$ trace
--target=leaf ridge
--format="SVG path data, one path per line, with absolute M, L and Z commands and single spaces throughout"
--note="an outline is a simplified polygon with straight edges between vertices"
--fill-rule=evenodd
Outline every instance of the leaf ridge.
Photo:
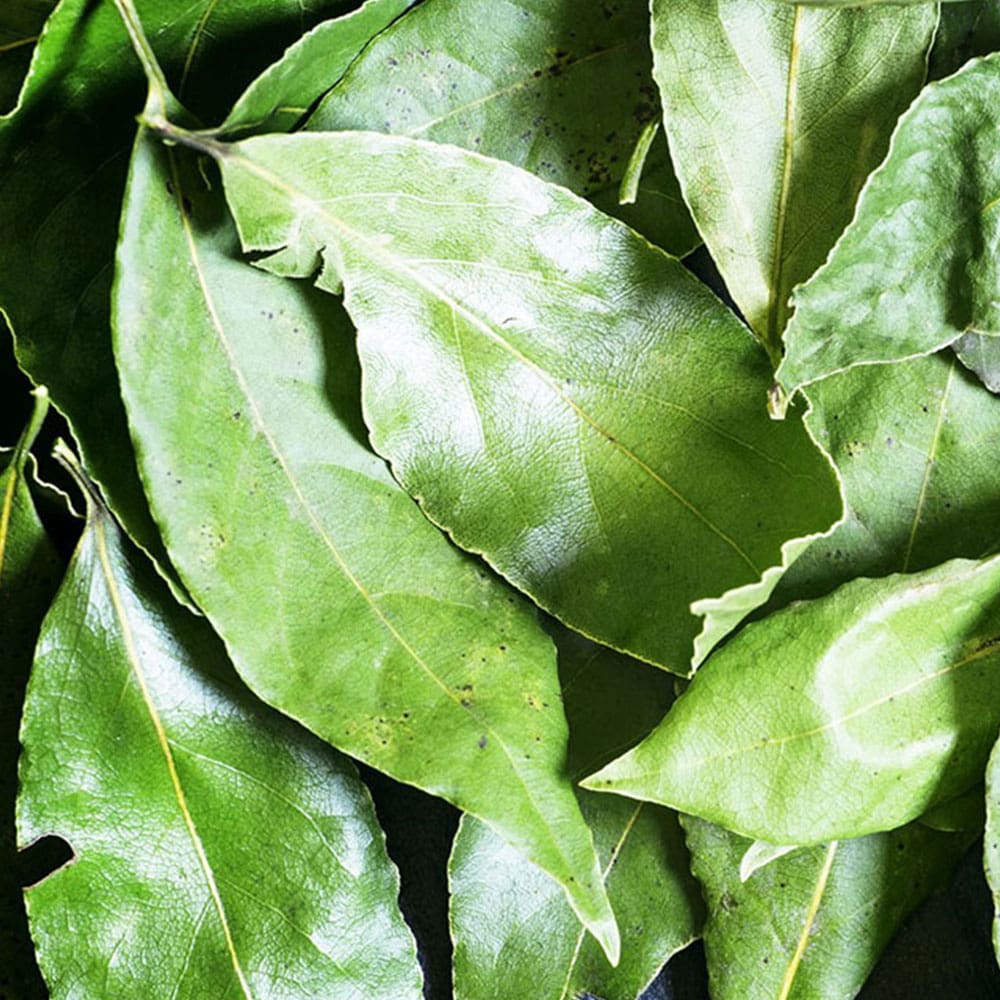
M 550 817 L 542 811 L 531 793 L 507 743 L 473 706 L 463 705 L 460 697 L 447 686 L 382 610 L 378 603 L 353 572 L 323 527 L 303 492 L 282 451 L 265 425 L 258 405 L 243 375 L 226 334 L 205 277 L 190 221 L 183 204 L 183 190 L 173 151 L 168 149 L 175 193 L 175 201 L 179 210 L 191 259 L 210 319 L 229 361 L 230 369 L 246 399 L 255 425 L 278 462 L 295 496 L 317 535 L 331 554 L 341 570 L 383 626 L 412 660 L 441 691 L 457 706 L 475 718 L 495 741 L 509 761 L 512 772 L 524 790 L 529 806 L 552 836 L 552 845 L 569 869 L 573 869 L 562 847 L 562 839 L 552 827 Z
M 608 877 L 618 857 L 640 814 L 646 803 L 640 801 L 633 810 L 613 848 L 608 861 L 602 873 L 602 882 L 606 883 Z M 563 987 L 558 1000 L 567 1000 L 573 974 L 581 952 L 585 937 L 585 931 L 582 927 L 578 932 L 576 942 L 572 953 Z
M 780 289 L 784 268 L 784 243 L 791 186 L 795 141 L 792 133 L 797 115 L 798 91 L 798 77 L 801 54 L 802 6 L 797 4 L 794 9 L 792 34 L 786 83 L 786 94 L 783 125 L 783 144 L 781 181 L 774 233 L 774 253 L 768 303 L 766 347 L 771 351 L 777 351 L 781 325 L 778 311 L 783 308 L 779 301 Z
M 463 317 L 488 338 L 500 346 L 523 364 L 545 384 L 581 419 L 617 451 L 638 467 L 724 543 L 759 576 L 762 571 L 736 541 L 717 525 L 681 492 L 650 466 L 635 452 L 608 431 L 573 399 L 565 393 L 555 380 L 539 365 L 508 341 L 489 321 L 450 296 L 431 279 L 409 265 L 407 260 L 387 252 L 364 234 L 327 211 L 323 204 L 297 190 L 269 171 L 242 154 L 237 154 L 244 168 L 299 202 L 310 204 L 318 215 L 356 242 L 364 245 L 372 256 L 390 262 L 395 270 L 409 276 L 419 287 L 436 296 L 438 300 Z M 226 158 L 234 155 L 227 149 L 218 154 Z
M 795 950 L 787 968 L 777 1000 L 788 1000 L 799 968 L 807 946 L 812 927 L 818 913 L 825 890 L 827 885 L 839 844 L 839 841 L 832 841 L 828 846 L 822 867 L 817 879 L 817 883 L 807 911 L 802 930 Z
M 131 626 L 111 567 L 102 513 L 94 506 L 94 526 L 96 547 L 111 602 L 120 625 L 128 660 L 132 668 L 164 758 L 177 802 L 203 872 L 217 913 L 233 969 L 246 1000 L 254 999 L 239 959 L 224 906 L 215 877 L 190 811 L 167 735 L 143 673 Z
M 908 571 L 917 532 L 922 516 L 929 484 L 934 467 L 949 396 L 957 363 L 957 358 L 952 357 L 945 385 L 941 397 L 936 421 L 927 457 L 923 476 L 911 527 L 901 567 L 902 572 Z

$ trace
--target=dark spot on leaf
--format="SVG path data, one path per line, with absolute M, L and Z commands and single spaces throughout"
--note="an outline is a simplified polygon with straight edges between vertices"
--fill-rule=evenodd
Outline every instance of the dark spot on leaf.
M 484 735 L 479 738 L 478 745 L 479 749 L 484 749 L 487 745 L 487 737 Z
M 233 420 L 239 421 L 241 419 L 242 415 L 241 411 L 234 411 L 232 415 Z

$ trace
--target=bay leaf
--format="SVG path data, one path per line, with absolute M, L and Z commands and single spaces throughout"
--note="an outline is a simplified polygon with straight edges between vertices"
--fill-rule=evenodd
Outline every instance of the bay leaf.
M 767 359 L 729 310 L 674 260 L 572 194 L 502 162 L 436 144 L 371 133 L 300 133 L 219 144 L 159 123 L 168 135 L 199 145 L 217 158 L 245 250 L 266 254 L 256 265 L 285 276 L 313 276 L 326 291 L 345 289 L 345 305 L 359 331 L 365 417 L 376 449 L 432 520 L 567 624 L 612 647 L 685 674 L 697 628 L 690 602 L 758 581 L 768 568 L 782 563 L 785 541 L 825 530 L 840 514 L 839 490 L 827 463 L 798 422 L 770 422 L 760 403 L 770 380 Z
M 785 337 L 786 354 L 776 376 L 787 391 L 855 365 L 901 360 L 935 352 L 967 333 L 1000 335 L 1000 309 L 996 292 L 1000 277 L 997 262 L 1000 155 L 998 96 L 1000 92 L 1000 54 L 972 61 L 948 79 L 929 84 L 898 123 L 887 158 L 871 176 L 859 200 L 856 215 L 821 269 L 794 293 L 795 313 Z
M 398 877 L 388 859 L 370 800 L 351 764 L 254 700 L 233 674 L 221 643 L 205 622 L 178 606 L 145 560 L 126 542 L 105 510 L 91 497 L 87 527 L 43 627 L 25 704 L 17 825 L 22 844 L 55 833 L 70 842 L 73 862 L 25 891 L 32 933 L 51 996 L 279 996 L 400 1000 L 421 997 L 420 975 L 412 940 L 397 909 Z
M 660 136 L 654 143 L 639 181 L 635 204 L 618 205 L 618 186 L 645 125 L 659 117 L 648 51 L 648 9 L 645 0 L 617 0 L 609 4 L 581 4 L 568 0 L 452 0 L 448 4 L 423 3 L 373 41 L 311 116 L 305 128 L 315 131 L 356 130 L 377 131 L 453 144 L 524 167 L 550 182 L 564 185 L 626 222 L 671 253 L 683 256 L 699 242 L 672 171 L 666 142 Z
M 665 126 L 681 186 L 700 231 L 738 307 L 777 363 L 792 287 L 808 278 L 824 259 L 848 221 L 862 183 L 883 156 L 895 121 L 921 87 L 937 18 L 936 5 L 864 10 L 831 10 L 759 0 L 654 0 L 652 7 L 654 74 L 662 96 Z
M 586 781 L 583 786 L 660 803 L 706 818 L 743 835 L 772 842 L 808 845 L 895 828 L 972 786 L 979 779 L 1000 723 L 1000 699 L 1000 556 L 983 561 L 953 560 L 925 572 L 851 581 L 824 598 L 796 603 L 744 628 L 703 667 L 657 729 L 638 746 Z
M 566 724 L 560 697 L 554 648 L 526 602 L 451 544 L 427 521 L 368 447 L 358 399 L 359 374 L 350 325 L 339 303 L 303 282 L 283 281 L 245 264 L 217 182 L 209 189 L 193 158 L 142 133 L 136 145 L 124 212 L 114 304 L 115 346 L 131 428 L 153 508 L 172 558 L 195 598 L 225 639 L 237 669 L 258 695 L 344 751 L 397 778 L 447 799 L 482 819 L 563 885 L 578 915 L 614 955 L 618 941 L 591 838 L 565 771 Z
M 580 791 L 581 806 L 594 832 L 605 883 L 623 932 L 620 964 L 612 969 L 593 941 L 585 940 L 577 922 L 554 883 L 533 866 L 520 863 L 513 851 L 482 823 L 466 816 L 461 823 L 450 862 L 451 925 L 455 948 L 455 994 L 458 1000 L 493 1000 L 502 982 L 504 995 L 530 997 L 534 1000 L 567 1000 L 584 994 L 609 1000 L 635 1000 L 670 956 L 691 942 L 701 931 L 702 905 L 698 887 L 691 876 L 677 815 L 664 808 Z M 667 675 L 560 630 L 555 632 L 559 653 L 559 668 L 570 731 L 569 766 L 573 778 L 587 773 L 642 736 L 657 723 L 671 700 L 672 683 Z

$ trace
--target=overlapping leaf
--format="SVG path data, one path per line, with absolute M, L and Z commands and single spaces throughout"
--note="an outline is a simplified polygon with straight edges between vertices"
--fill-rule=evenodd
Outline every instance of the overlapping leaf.
M 284 275 L 313 275 L 325 290 L 346 289 L 345 304 L 359 330 L 359 347 L 365 372 L 364 409 L 375 445 L 432 518 L 565 622 L 604 643 L 684 673 L 697 625 L 687 609 L 690 601 L 755 581 L 780 560 L 783 541 L 827 528 L 840 512 L 838 490 L 826 463 L 798 424 L 770 422 L 759 403 L 769 382 L 767 360 L 735 318 L 676 262 L 570 193 L 505 164 L 449 147 L 369 133 L 303 133 L 208 147 L 219 161 L 245 249 L 274 252 L 258 264 Z
M 23 843 L 54 832 L 70 841 L 75 861 L 26 892 L 32 931 L 52 996 L 265 996 L 403 1000 L 420 997 L 420 978 L 413 945 L 395 904 L 399 879 L 389 863 L 368 797 L 351 765 L 296 727 L 259 706 L 231 674 L 221 645 L 207 625 L 178 606 L 148 566 L 126 546 L 108 515 L 92 501 L 87 528 L 41 634 L 25 709 L 18 829 Z
M 581 4 L 566 0 L 455 0 L 422 4 L 372 43 L 339 85 L 321 103 L 305 127 L 319 132 L 346 129 L 379 131 L 453 144 L 522 166 L 553 183 L 563 184 L 630 224 L 671 253 L 684 254 L 699 241 L 671 170 L 666 143 L 659 136 L 647 158 L 635 205 L 618 205 L 618 186 L 644 125 L 658 115 L 648 50 L 648 12 L 645 0 L 618 0 L 610 4 Z
M 259 133 L 288 131 L 306 115 L 311 105 L 337 82 L 369 41 L 412 5 L 415 0 L 369 0 L 340 18 L 324 22 L 297 40 L 276 63 L 267 68 L 242 94 L 220 128 L 226 134 L 251 132 Z
M 786 334 L 786 355 L 776 375 L 788 391 L 856 364 L 897 360 L 934 352 L 967 332 L 1000 335 L 1000 270 L 998 210 L 1000 203 L 1000 54 L 973 61 L 949 79 L 930 84 L 898 124 L 887 159 L 870 178 L 858 203 L 856 216 L 820 270 L 794 296 L 796 312 Z
M 0 266 L 0 304 L 15 334 L 18 359 L 35 383 L 48 385 L 54 403 L 69 419 L 92 474 L 104 487 L 112 507 L 145 549 L 161 552 L 134 467 L 113 362 L 109 332 L 108 305 L 116 234 L 135 114 L 141 108 L 144 82 L 113 2 L 62 0 L 48 21 L 17 113 L 0 123 L 0 229 L 6 246 L 15 247 Z M 169 75 L 195 113 L 221 117 L 249 78 L 322 14 L 343 10 L 348 0 L 253 0 L 222 4 L 209 0 L 139 0 L 141 14 Z M 252 42 L 232 44 L 253 27 Z
M 63 567 L 38 517 L 27 484 L 30 447 L 39 430 L 47 407 L 47 397 L 44 391 L 36 395 L 35 411 L 17 447 L 13 450 L 0 477 L 0 634 L 3 644 L 3 664 L 0 679 L 0 873 L 0 992 L 15 996 L 41 994 L 42 987 L 28 936 L 15 859 L 14 803 L 17 789 L 16 764 L 19 748 L 17 737 L 24 691 L 31 663 L 31 657 L 45 611 L 59 584 Z
M 740 879 L 740 858 L 749 845 L 745 839 L 693 816 L 683 819 L 695 871 L 704 888 L 710 913 L 704 933 L 712 1000 L 762 1000 L 856 996 L 882 950 L 914 905 L 941 886 L 976 833 L 941 834 L 915 823 L 896 831 L 797 850 L 756 871 L 746 882 Z
M 815 438 L 830 455 L 843 479 L 847 509 L 845 520 L 828 537 L 815 541 L 791 568 L 777 588 L 770 610 L 796 599 L 819 597 L 856 576 L 876 576 L 927 569 L 954 557 L 981 558 L 1000 551 L 1000 467 L 992 458 L 1000 447 L 1000 404 L 948 353 L 888 366 L 860 366 L 807 388 L 811 410 L 806 422 Z
M 591 839 L 564 771 L 566 733 L 553 648 L 526 602 L 447 542 L 394 482 L 382 462 L 367 449 L 357 401 L 358 372 L 348 323 L 338 302 L 305 284 L 276 279 L 244 264 L 218 188 L 209 191 L 193 164 L 144 135 L 137 144 L 125 210 L 115 298 L 116 352 L 142 472 L 172 558 L 202 609 L 225 637 L 236 666 L 255 692 L 335 745 L 391 775 L 449 799 L 485 821 L 564 885 L 577 912 L 613 954 L 618 943 Z
M 851 216 L 854 201 L 868 173 L 882 159 L 894 121 L 921 87 L 936 20 L 935 5 L 863 11 L 833 11 L 761 0 L 653 0 L 654 73 L 662 95 L 666 130 L 686 201 L 734 300 L 777 362 L 791 288 L 808 277 L 822 261 Z
M 505 995 L 547 1000 L 565 1000 L 585 994 L 609 1000 L 634 1000 L 672 954 L 689 943 L 700 932 L 702 909 L 699 891 L 688 870 L 688 861 L 676 815 L 660 807 L 582 791 L 581 805 L 593 829 L 608 891 L 623 931 L 622 962 L 613 970 L 592 941 L 584 939 L 576 921 L 556 887 L 538 869 L 520 863 L 512 851 L 481 823 L 466 817 L 460 827 L 450 865 L 452 935 L 455 942 L 455 993 L 459 1000 L 493 1000 L 502 982 Z M 569 767 L 575 778 L 590 771 L 642 736 L 658 722 L 669 703 L 672 683 L 666 675 L 561 632 L 557 634 L 563 690 L 570 729 Z
M 586 781 L 586 786 L 674 806 L 749 836 L 781 844 L 811 844 L 898 827 L 978 781 L 1000 722 L 1000 556 L 980 562 L 957 559 L 925 572 L 848 583 L 827 597 L 794 605 L 746 627 L 703 668 L 660 725 L 643 743 Z

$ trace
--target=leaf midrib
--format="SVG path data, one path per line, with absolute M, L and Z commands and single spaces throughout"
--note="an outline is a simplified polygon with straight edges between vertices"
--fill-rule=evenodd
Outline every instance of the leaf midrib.
M 229 957 L 235 974 L 246 1000 L 254 999 L 238 956 L 228 919 L 214 874 L 190 811 L 163 722 L 159 715 L 142 667 L 130 620 L 116 582 L 110 558 L 102 513 L 94 507 L 91 515 L 96 549 L 109 596 L 118 622 L 128 661 L 154 729 L 158 745 L 165 761 L 174 795 L 203 873 L 219 919 Z
M 391 273 L 403 273 L 420 288 L 459 315 L 527 368 L 601 438 L 670 495 L 724 544 L 758 576 L 762 571 L 736 540 L 717 525 L 693 502 L 641 458 L 638 454 L 605 428 L 569 395 L 547 371 L 517 348 L 500 333 L 489 320 L 452 297 L 427 276 L 413 269 L 407 259 L 389 253 L 364 233 L 329 212 L 311 196 L 301 192 L 267 169 L 259 165 L 244 153 L 237 154 L 242 166 L 298 203 L 308 202 L 314 214 L 324 220 L 346 237 L 365 246 L 369 255 L 380 262 Z M 218 155 L 225 161 L 234 157 L 230 147 Z
M 550 846 L 564 863 L 564 872 L 569 873 L 575 870 L 563 848 L 563 839 L 552 826 L 549 817 L 539 806 L 506 742 L 474 706 L 462 705 L 461 698 L 450 689 L 382 611 L 375 599 L 352 571 L 324 529 L 304 494 L 282 451 L 267 426 L 255 398 L 243 374 L 215 306 L 201 263 L 199 251 L 183 201 L 184 191 L 173 150 L 167 149 L 174 190 L 174 199 L 179 212 L 191 260 L 210 321 L 228 360 L 230 370 L 250 408 L 255 424 L 281 468 L 297 500 L 317 535 L 331 554 L 345 577 L 361 596 L 377 619 L 412 660 L 455 706 L 475 719 L 496 742 L 508 760 L 512 772 L 524 791 L 529 806 L 550 836 Z

